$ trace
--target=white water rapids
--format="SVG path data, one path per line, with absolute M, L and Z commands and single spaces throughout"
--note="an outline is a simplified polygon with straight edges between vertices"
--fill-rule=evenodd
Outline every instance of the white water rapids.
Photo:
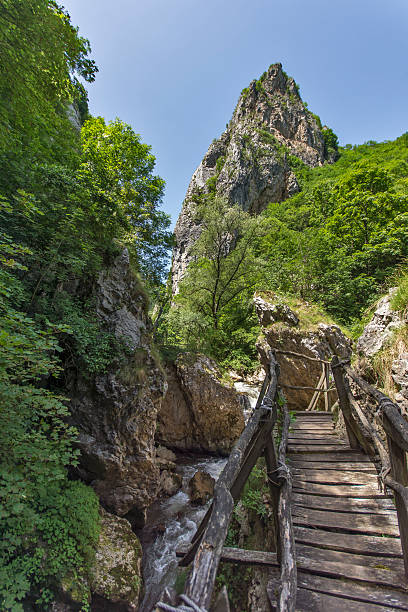
M 181 490 L 170 498 L 157 501 L 149 508 L 145 527 L 139 535 L 143 550 L 143 573 L 145 588 L 145 595 L 138 612 L 150 612 L 164 588 L 168 586 L 173 586 L 176 578 L 178 562 L 175 551 L 190 542 L 210 503 L 203 506 L 195 506 L 190 503 L 188 492 L 188 483 L 197 470 L 202 470 L 208 473 L 217 480 L 228 459 L 211 456 L 201 456 L 185 455 L 178 459 L 177 472 L 182 475 L 183 481 Z M 242 383 L 234 383 L 238 391 L 247 395 L 252 408 L 255 406 L 260 388 Z M 249 415 L 245 414 L 246 421 Z

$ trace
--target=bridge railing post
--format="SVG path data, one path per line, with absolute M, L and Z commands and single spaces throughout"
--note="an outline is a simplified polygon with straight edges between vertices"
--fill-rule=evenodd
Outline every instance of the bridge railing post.
M 386 432 L 388 445 L 392 479 L 398 486 L 393 487 L 397 512 L 401 543 L 404 561 L 405 573 L 408 579 L 408 472 L 406 451 L 408 451 L 408 441 L 405 434 L 408 433 L 408 425 L 405 420 L 399 413 L 397 408 L 390 402 L 383 412 L 383 425 Z
M 343 415 L 350 447 L 357 450 L 360 446 L 356 433 L 357 428 L 353 417 L 350 403 L 347 391 L 347 381 L 345 380 L 344 373 L 337 356 L 334 356 L 331 363 L 331 367 L 339 401 L 339 405 Z

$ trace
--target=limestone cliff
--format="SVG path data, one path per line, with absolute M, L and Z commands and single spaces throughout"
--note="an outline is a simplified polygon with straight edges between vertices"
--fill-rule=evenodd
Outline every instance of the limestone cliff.
M 174 293 L 188 265 L 190 248 L 200 234 L 200 225 L 194 214 L 196 203 L 202 195 L 211 192 L 224 196 L 231 202 L 254 214 L 260 213 L 270 201 L 281 201 L 298 191 L 299 187 L 293 169 L 294 156 L 307 165 L 314 166 L 322 164 L 326 156 L 323 134 L 314 115 L 308 111 L 302 101 L 295 81 L 287 76 L 279 63 L 271 66 L 258 81 L 253 81 L 241 94 L 231 120 L 221 138 L 213 141 L 191 180 L 175 230 L 176 244 L 173 251 L 172 278 Z
M 151 323 L 147 313 L 146 298 L 138 280 L 131 270 L 128 253 L 125 249 L 116 259 L 110 267 L 101 273 L 93 290 L 97 316 L 104 330 L 113 333 L 118 340 L 125 342 L 128 348 L 127 355 L 122 363 L 112 363 L 107 372 L 96 376 L 90 380 L 77 371 L 69 383 L 72 419 L 79 432 L 79 445 L 81 452 L 80 475 L 94 487 L 106 509 L 120 516 L 128 515 L 131 521 L 143 521 L 144 510 L 155 497 L 159 486 L 159 470 L 155 461 L 154 438 L 158 408 L 167 387 L 165 377 L 152 352 L 151 343 Z
M 357 350 L 359 359 L 357 366 L 363 375 L 382 388 L 399 406 L 403 414 L 408 418 L 408 353 L 407 312 L 394 310 L 392 306 L 392 299 L 398 288 L 391 288 L 387 295 L 383 296 L 377 304 L 371 320 L 366 326 L 357 343 Z
M 164 398 L 158 414 L 158 423 L 156 435 L 157 440 L 169 447 L 184 451 L 201 451 L 228 455 L 244 427 L 243 399 L 233 386 L 224 382 L 215 362 L 203 355 L 186 353 L 178 356 L 174 364 L 167 364 L 168 392 Z

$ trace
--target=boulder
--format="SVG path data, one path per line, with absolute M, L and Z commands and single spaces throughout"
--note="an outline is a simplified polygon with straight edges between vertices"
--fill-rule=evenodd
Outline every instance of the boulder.
M 118 605 L 130 612 L 136 612 L 142 587 L 142 576 L 141 567 L 142 551 L 140 543 L 137 537 L 132 531 L 130 523 L 125 519 L 114 516 L 101 509 L 101 530 L 95 556 L 95 562 L 91 571 L 90 586 L 93 602 L 96 598 L 100 604 L 105 601 L 108 607 L 104 609 L 115 610 Z
M 172 496 L 176 494 L 180 489 L 182 485 L 182 475 L 167 470 L 163 470 L 160 475 L 160 493 L 166 496 Z
M 397 288 L 393 288 L 378 302 L 377 307 L 371 320 L 365 328 L 357 343 L 357 350 L 360 355 L 371 358 L 384 347 L 394 330 L 400 327 L 403 323 L 398 312 L 392 310 L 390 302 Z
M 212 497 L 214 493 L 215 479 L 211 475 L 204 471 L 198 470 L 190 480 L 188 486 L 189 495 L 191 503 L 198 505 L 203 505 Z
M 118 515 L 139 514 L 138 523 L 142 522 L 145 509 L 157 495 L 159 486 L 159 470 L 155 462 L 154 434 L 156 429 L 157 413 L 166 389 L 165 375 L 152 350 L 152 326 L 147 313 L 147 298 L 136 275 L 132 271 L 126 248 L 114 261 L 112 265 L 101 272 L 91 293 L 96 302 L 96 313 L 102 328 L 127 345 L 127 356 L 119 365 L 115 360 L 108 367 L 106 372 L 89 378 L 76 370 L 68 371 L 68 386 L 71 398 L 71 420 L 79 431 L 78 442 L 81 454 L 79 475 L 93 486 L 105 508 Z
M 84 609 L 84 602 L 91 603 L 91 609 L 97 611 L 108 610 L 114 612 L 137 612 L 142 585 L 142 572 L 141 568 L 142 552 L 140 543 L 127 520 L 113 515 L 100 508 L 101 517 L 99 537 L 95 553 L 95 558 L 86 578 L 82 578 L 78 580 L 77 576 L 68 575 L 62 580 L 58 598 L 52 606 L 53 612 L 79 612 Z
M 277 322 L 282 322 L 291 327 L 296 327 L 299 323 L 299 318 L 296 313 L 291 310 L 286 304 L 282 303 L 271 304 L 259 296 L 255 296 L 254 299 L 255 310 L 261 326 L 266 327 Z
M 256 342 L 261 361 L 266 370 L 270 357 L 270 349 L 278 349 L 285 352 L 293 352 L 302 355 L 329 361 L 335 354 L 341 359 L 349 359 L 352 352 L 351 342 L 343 333 L 338 326 L 322 322 L 311 325 L 302 325 L 302 316 L 300 316 L 298 325 L 294 327 L 285 321 L 280 321 L 262 329 L 262 337 Z M 305 410 L 313 397 L 314 391 L 306 389 L 291 389 L 282 385 L 288 385 L 294 387 L 312 387 L 316 388 L 322 373 L 322 363 L 299 358 L 281 353 L 277 353 L 276 358 L 280 367 L 280 375 L 279 379 L 290 410 Z M 263 300 L 263 318 L 268 320 L 267 311 L 267 300 Z M 329 395 L 330 404 L 335 401 L 336 394 L 333 390 Z M 318 404 L 318 408 L 324 408 L 324 399 L 321 394 Z M 275 304 L 271 302 L 272 318 L 276 311 Z M 302 308 L 307 310 L 307 305 L 303 304 Z
M 227 384 L 221 380 L 221 375 L 215 362 L 204 355 L 186 353 L 178 356 L 174 365 L 169 367 L 169 391 L 163 401 L 158 417 L 157 439 L 165 445 L 184 450 L 209 452 L 219 454 L 228 454 L 244 428 L 243 401 L 232 385 Z
M 174 449 L 178 449 L 183 451 L 197 449 L 197 444 L 194 437 L 194 422 L 192 410 L 182 390 L 176 366 L 173 362 L 166 365 L 166 371 L 168 388 L 160 407 L 158 414 L 157 423 L 156 438 L 160 443 L 165 444 Z

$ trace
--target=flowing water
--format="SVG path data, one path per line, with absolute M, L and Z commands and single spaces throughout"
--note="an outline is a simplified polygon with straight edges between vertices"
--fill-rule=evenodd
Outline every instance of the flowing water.
M 203 506 L 195 506 L 190 503 L 188 492 L 188 483 L 197 470 L 201 470 L 209 473 L 213 478 L 217 480 L 228 459 L 211 456 L 183 455 L 178 459 L 177 472 L 182 475 L 183 481 L 180 491 L 170 498 L 156 501 L 148 510 L 146 525 L 139 535 L 143 550 L 143 572 L 145 587 L 145 595 L 138 612 L 150 612 L 166 586 L 173 586 L 176 578 L 178 562 L 176 555 L 177 550 L 190 542 L 210 503 Z M 255 407 L 260 387 L 243 383 L 235 383 L 235 388 L 248 397 L 251 409 Z M 246 422 L 251 411 L 248 406 L 245 416 Z
M 176 556 L 176 550 L 191 541 L 198 525 L 204 516 L 210 502 L 204 506 L 194 506 L 190 503 L 187 491 L 189 481 L 197 470 L 207 471 L 213 478 L 217 479 L 226 463 L 227 459 L 211 457 L 197 457 L 183 458 L 183 462 L 178 465 L 177 472 L 181 474 L 183 478 L 182 488 L 178 493 L 167 499 L 156 502 L 149 508 L 146 525 L 140 536 L 143 549 L 143 573 L 145 585 L 145 596 L 138 612 L 149 612 L 166 586 L 173 585 L 176 578 L 178 562 Z

